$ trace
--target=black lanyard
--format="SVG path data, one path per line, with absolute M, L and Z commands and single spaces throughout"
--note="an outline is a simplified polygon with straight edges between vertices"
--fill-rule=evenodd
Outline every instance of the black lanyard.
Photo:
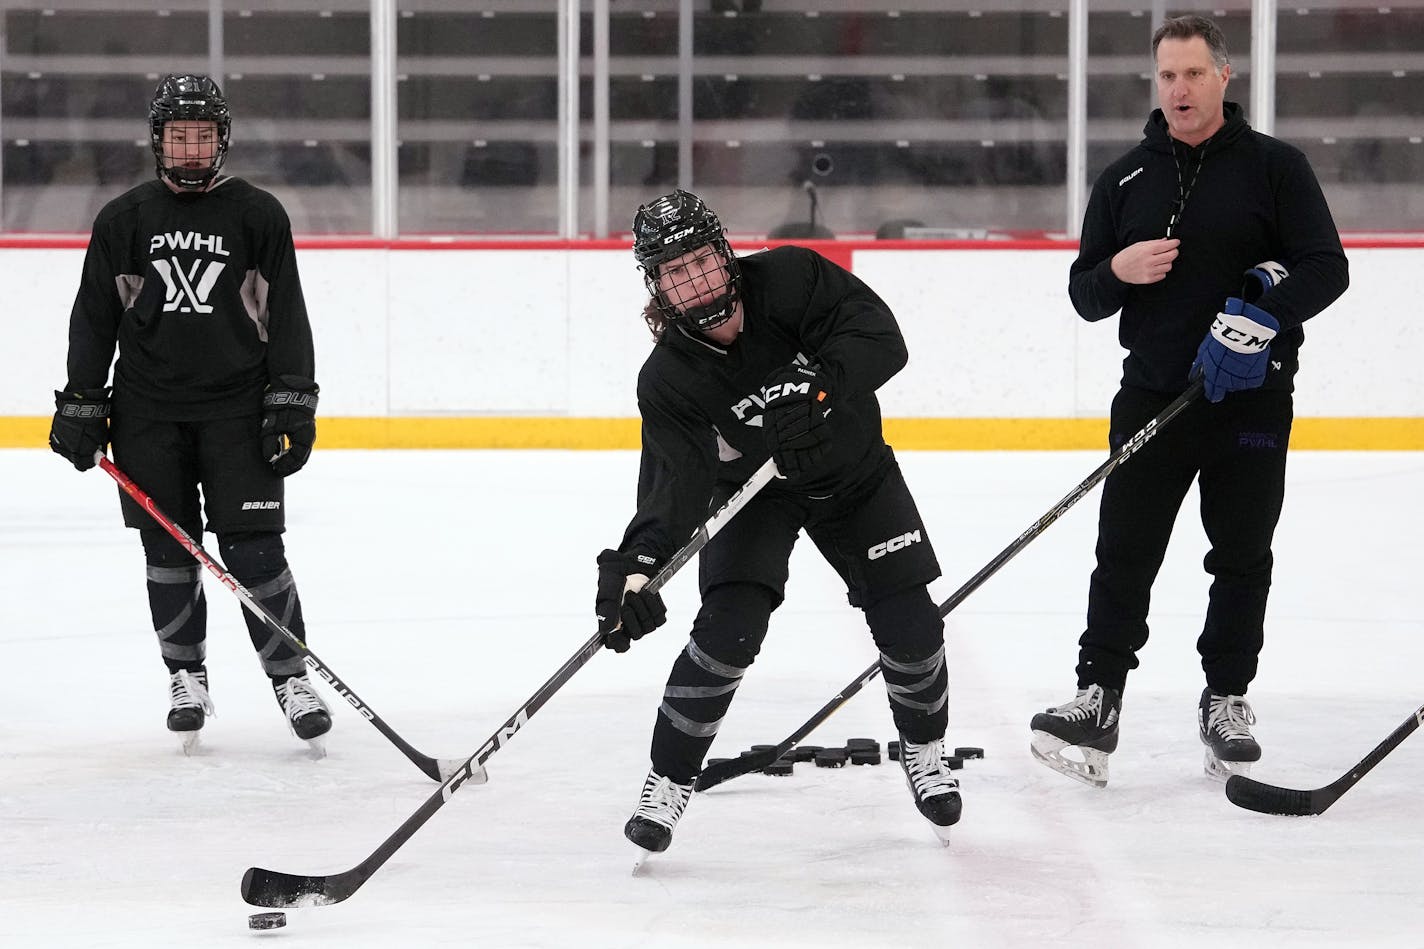
M 1174 202 L 1166 232 L 1166 237 L 1171 237 L 1176 226 L 1180 220 L 1187 201 L 1195 185 L 1202 168 L 1210 138 L 1201 144 L 1195 170 L 1192 174 L 1190 181 L 1184 185 L 1182 164 L 1177 153 L 1176 143 L 1172 143 L 1172 152 L 1177 175 L 1177 198 Z M 1188 149 L 1188 163 L 1190 166 L 1190 149 Z

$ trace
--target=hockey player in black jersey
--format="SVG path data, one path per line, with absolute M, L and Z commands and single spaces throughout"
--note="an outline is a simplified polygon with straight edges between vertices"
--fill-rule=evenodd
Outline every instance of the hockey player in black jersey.
M 700 553 L 701 604 L 689 641 L 673 665 L 653 728 L 650 771 L 624 835 L 647 853 L 666 849 L 735 690 L 760 649 L 772 613 L 782 602 L 792 545 L 803 528 L 847 585 L 850 603 L 863 610 L 880 655 L 893 718 L 903 743 L 902 764 L 917 807 L 944 838 L 961 813 L 960 791 L 943 755 L 948 693 L 942 619 L 925 586 L 940 575 L 930 540 L 891 450 L 884 442 L 876 390 L 904 366 L 908 355 L 895 319 L 883 301 L 858 278 L 807 248 L 788 246 L 737 259 L 716 216 L 697 196 L 679 190 L 639 208 L 634 221 L 634 251 L 652 298 L 643 314 L 657 340 L 637 379 L 643 444 L 637 510 L 618 548 L 599 554 L 596 609 L 607 646 L 620 652 L 667 618 L 661 597 L 641 589 L 702 521 L 772 455 L 783 477 L 756 496 Z
M 317 400 L 313 347 L 287 215 L 276 198 L 241 179 L 220 174 L 229 144 L 231 120 L 226 100 L 214 80 L 200 75 L 168 75 L 160 82 L 150 105 L 149 124 L 158 177 L 107 203 L 95 220 L 69 325 L 68 380 L 56 399 L 50 446 L 82 472 L 95 465 L 95 455 L 111 444 L 115 461 L 193 538 L 205 527 L 217 536 L 227 569 L 298 638 L 305 640 L 301 606 L 284 551 L 284 478 L 304 467 L 314 443 Z M 125 525 L 139 530 L 146 559 L 149 607 L 169 677 L 170 708 L 166 723 L 191 751 L 212 708 L 205 665 L 206 605 L 199 564 L 134 501 L 120 492 Z M 330 711 L 311 685 L 301 656 L 256 618 L 243 612 L 251 639 L 292 732 L 315 746 L 331 726 Z

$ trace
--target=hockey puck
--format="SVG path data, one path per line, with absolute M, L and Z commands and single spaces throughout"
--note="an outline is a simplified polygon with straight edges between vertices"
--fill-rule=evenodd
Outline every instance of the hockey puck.
M 958 770 L 963 768 L 964 764 L 964 758 L 957 756 L 945 756 L 943 759 L 950 770 Z
M 984 759 L 984 749 L 980 747 L 956 747 L 954 750 L 954 755 L 967 760 L 972 759 Z
M 270 930 L 285 927 L 287 923 L 286 913 L 281 912 L 254 913 L 248 917 L 248 927 L 253 930 Z
M 817 767 L 826 768 L 842 768 L 846 763 L 846 752 L 842 749 L 822 749 L 815 754 L 814 762 Z
M 780 758 L 762 769 L 762 773 L 774 776 L 788 776 L 793 773 L 794 765 L 792 761 L 786 758 Z
M 794 748 L 783 756 L 795 762 L 804 762 L 813 761 L 816 754 L 824 750 L 822 746 L 810 745 L 801 745 Z
M 893 761 L 900 761 L 900 741 L 890 741 L 887 745 L 887 749 L 888 757 Z
M 879 752 L 880 748 L 879 742 L 873 739 L 859 738 L 852 738 L 846 740 L 845 747 L 848 754 L 858 751 L 872 751 Z
M 878 747 L 875 749 L 855 749 L 849 752 L 849 760 L 852 765 L 879 765 L 882 761 L 882 757 Z

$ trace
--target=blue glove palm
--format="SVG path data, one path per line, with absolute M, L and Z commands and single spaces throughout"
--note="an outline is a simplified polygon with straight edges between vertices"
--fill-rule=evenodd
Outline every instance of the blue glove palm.
M 1228 393 L 1258 387 L 1264 382 L 1269 364 L 1269 344 L 1279 330 L 1279 323 L 1271 314 L 1237 297 L 1230 297 L 1225 303 L 1199 347 L 1190 376 L 1202 378 L 1207 398 L 1214 403 L 1222 401 Z

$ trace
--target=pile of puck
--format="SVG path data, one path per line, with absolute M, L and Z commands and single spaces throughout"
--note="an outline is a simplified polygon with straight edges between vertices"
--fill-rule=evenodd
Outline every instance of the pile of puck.
M 847 765 L 880 765 L 883 759 L 880 741 L 867 738 L 849 738 L 843 746 L 798 745 L 770 764 L 760 769 L 762 773 L 775 776 L 790 776 L 796 763 L 812 762 L 817 768 L 841 768 Z M 984 758 L 984 748 L 963 746 L 954 748 L 952 755 L 945 756 L 950 769 L 961 769 L 965 761 Z M 740 755 L 763 755 L 775 749 L 775 745 L 753 745 Z M 898 761 L 900 757 L 900 741 L 889 741 L 885 747 L 890 760 Z M 708 765 L 726 759 L 709 759 Z

